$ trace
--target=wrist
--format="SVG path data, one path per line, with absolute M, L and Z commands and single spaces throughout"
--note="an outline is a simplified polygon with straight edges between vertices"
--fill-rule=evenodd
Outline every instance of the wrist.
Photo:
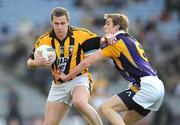
M 70 79 L 69 80 L 69 75 L 65 75 L 64 80 L 65 81 L 69 81 Z

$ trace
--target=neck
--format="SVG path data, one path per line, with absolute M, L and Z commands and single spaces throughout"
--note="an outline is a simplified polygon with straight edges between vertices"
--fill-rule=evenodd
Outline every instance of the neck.
M 66 36 L 68 34 L 61 36 L 56 35 L 58 39 L 62 41 Z

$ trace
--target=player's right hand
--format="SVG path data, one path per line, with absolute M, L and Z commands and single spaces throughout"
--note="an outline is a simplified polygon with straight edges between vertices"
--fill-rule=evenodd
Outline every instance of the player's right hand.
M 109 45 L 113 44 L 117 42 L 117 40 L 115 36 L 116 35 L 110 34 L 105 34 L 104 37 L 107 42 Z
M 49 56 L 50 57 L 46 58 L 42 56 L 42 52 L 38 52 L 38 54 L 34 60 L 37 67 L 38 66 L 50 66 L 52 64 L 51 59 L 53 57 Z

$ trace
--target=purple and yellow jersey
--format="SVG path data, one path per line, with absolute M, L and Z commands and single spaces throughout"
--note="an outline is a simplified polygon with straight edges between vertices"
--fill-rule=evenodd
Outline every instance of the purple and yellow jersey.
M 116 68 L 123 77 L 127 80 L 131 82 L 139 82 L 139 78 L 145 76 L 154 76 L 157 74 L 156 70 L 153 69 L 149 63 L 144 51 L 141 45 L 137 40 L 127 33 L 120 33 L 116 35 L 116 37 L 118 41 L 117 43 L 110 45 L 102 49 L 103 56 L 106 57 L 110 57 L 113 61 L 115 65 Z

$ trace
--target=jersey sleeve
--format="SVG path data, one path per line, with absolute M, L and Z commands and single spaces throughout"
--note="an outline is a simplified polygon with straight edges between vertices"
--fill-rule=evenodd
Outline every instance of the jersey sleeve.
M 81 46 L 84 52 L 86 53 L 90 51 L 99 49 L 100 47 L 100 37 L 94 37 L 89 39 L 84 42 L 83 43 Z
M 36 49 L 40 46 L 44 44 L 48 44 L 47 40 L 48 42 L 48 38 L 41 36 L 35 41 L 34 47 L 30 55 L 30 58 L 33 59 L 34 59 L 34 53 Z
M 82 37 L 84 38 L 83 41 L 80 42 L 81 47 L 82 49 L 85 53 L 90 51 L 95 50 L 100 48 L 100 41 L 101 37 L 97 36 L 96 34 L 91 32 L 87 30 L 84 30 L 81 34 Z
M 119 40 L 117 43 L 109 45 L 106 47 L 102 49 L 102 53 L 104 57 L 111 57 L 109 58 L 114 57 L 119 57 L 121 52 L 121 43 Z

